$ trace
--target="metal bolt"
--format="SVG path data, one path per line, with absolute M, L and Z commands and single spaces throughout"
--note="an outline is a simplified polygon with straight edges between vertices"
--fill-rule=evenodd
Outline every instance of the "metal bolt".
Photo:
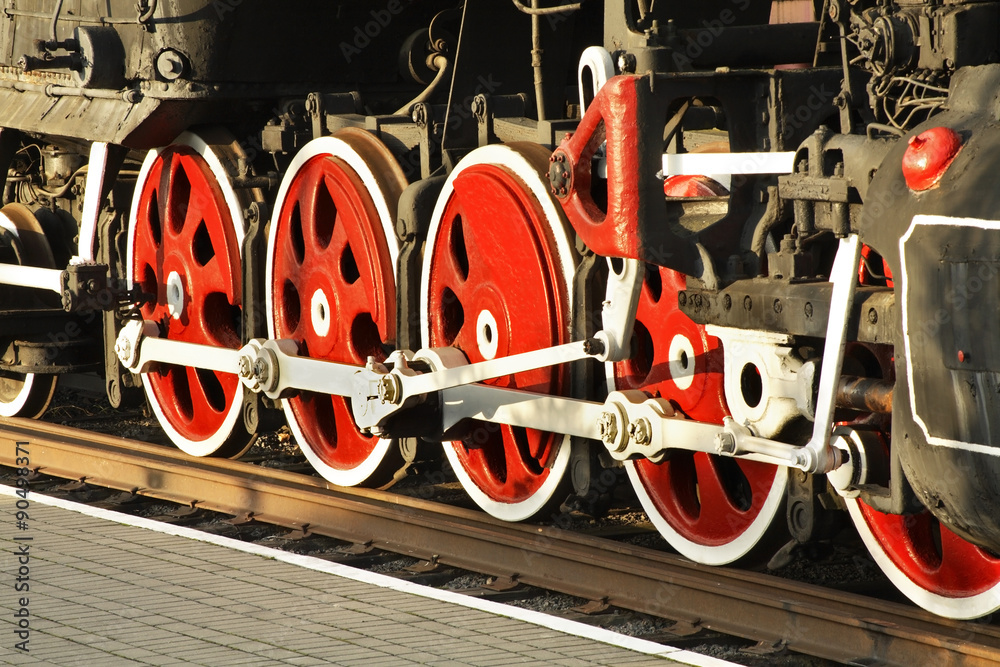
M 681 307 L 685 306 L 687 302 L 687 296 L 686 292 L 682 291 L 678 293 L 678 302 Z
M 585 354 L 593 356 L 603 355 L 606 349 L 603 341 L 597 338 L 589 338 L 584 341 L 583 346 L 583 350 Z
M 397 388 L 393 378 L 388 375 L 380 379 L 378 387 L 378 395 L 381 402 L 386 403 L 395 404 L 397 397 Z
M 804 307 L 804 313 L 806 318 L 812 318 L 813 314 L 813 306 L 811 302 L 807 302 Z
M 480 95 L 474 98 L 471 106 L 471 110 L 476 119 L 480 121 L 485 119 L 487 111 L 487 106 L 485 98 Z
M 651 438 L 651 426 L 649 422 L 646 418 L 641 418 L 629 425 L 629 436 L 639 445 L 645 445 L 649 443 Z
M 716 435 L 716 451 L 720 454 L 734 454 L 736 450 L 736 440 L 733 434 L 726 432 L 721 432 Z
M 783 308 L 782 302 L 776 298 L 773 304 L 773 309 L 776 314 L 780 314 L 782 312 Z
M 256 359 L 253 365 L 254 376 L 260 383 L 267 383 L 269 379 L 270 373 L 267 363 L 262 359 Z
M 744 309 L 747 311 L 751 311 L 753 306 L 753 300 L 748 294 L 744 299 Z
M 876 324 L 878 321 L 878 313 L 874 308 L 870 308 L 868 312 L 868 320 L 870 324 Z
M 602 412 L 598 420 L 599 435 L 603 443 L 608 444 L 613 444 L 617 437 L 618 433 L 616 418 L 614 414 L 610 412 Z
M 238 363 L 239 375 L 244 378 L 250 378 L 252 374 L 253 370 L 253 366 L 249 358 L 245 356 L 241 356 Z
M 723 295 L 723 306 L 726 311 L 730 310 L 732 306 L 732 297 L 728 294 Z

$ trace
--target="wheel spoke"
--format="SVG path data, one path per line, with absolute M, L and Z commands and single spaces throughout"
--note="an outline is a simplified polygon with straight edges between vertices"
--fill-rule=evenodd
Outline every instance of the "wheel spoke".
M 739 514 L 740 510 L 731 500 L 729 496 L 730 491 L 723 479 L 722 472 L 718 467 L 720 462 L 715 457 L 708 455 L 695 455 L 694 460 L 696 471 L 702 515 L 711 517 L 728 516 L 732 517 Z

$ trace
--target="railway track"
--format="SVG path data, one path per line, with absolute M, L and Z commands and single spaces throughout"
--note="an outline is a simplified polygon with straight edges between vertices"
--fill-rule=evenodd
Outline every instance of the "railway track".
M 472 570 L 519 582 L 758 641 L 785 645 L 789 650 L 846 663 L 900 665 L 927 664 L 996 664 L 1000 659 L 1000 627 L 942 619 L 912 607 L 751 572 L 701 566 L 670 554 L 550 527 L 504 523 L 477 512 L 375 490 L 332 488 L 327 482 L 314 477 L 227 460 L 190 458 L 169 448 L 38 422 L 11 420 L 0 425 L 0 465 L 14 466 L 15 442 L 31 443 L 32 467 L 45 474 L 133 492 L 204 509 L 218 511 L 400 553 L 432 563 Z

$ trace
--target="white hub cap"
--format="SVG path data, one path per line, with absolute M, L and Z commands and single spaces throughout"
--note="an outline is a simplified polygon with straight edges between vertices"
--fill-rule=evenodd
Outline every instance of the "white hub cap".
M 330 321 L 330 307 L 329 302 L 323 290 L 317 289 L 314 293 L 311 299 L 311 321 L 315 334 L 320 337 L 325 337 L 329 332 L 331 324 Z
M 166 291 L 168 310 L 173 319 L 180 319 L 183 314 L 185 298 L 185 293 L 183 280 L 177 272 L 171 272 L 168 277 L 166 283 Z
M 498 332 L 497 323 L 495 318 L 489 310 L 482 310 L 479 315 L 477 321 L 477 341 L 480 352 L 484 359 L 491 360 L 495 358 L 498 348 Z
M 679 389 L 685 390 L 691 387 L 694 379 L 695 351 L 691 342 L 686 336 L 679 334 L 672 338 L 668 352 L 670 377 Z

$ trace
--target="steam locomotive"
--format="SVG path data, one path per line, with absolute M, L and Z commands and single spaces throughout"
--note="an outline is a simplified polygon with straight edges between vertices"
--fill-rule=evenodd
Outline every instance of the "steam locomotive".
M 0 415 L 41 417 L 62 374 L 97 372 L 114 407 L 147 401 L 172 442 L 192 456 L 240 456 L 260 430 L 284 418 L 316 472 L 336 485 L 388 485 L 429 450 L 441 449 L 464 487 L 483 511 L 513 522 L 544 514 L 567 499 L 601 493 L 611 470 L 623 468 L 650 518 L 673 549 L 700 563 L 725 564 L 756 556 L 783 533 L 798 543 L 827 539 L 848 516 L 881 569 L 914 602 L 940 615 L 972 619 L 1000 608 L 1000 233 L 991 142 L 1000 143 L 1000 3 L 989 0 L 740 0 L 670 1 L 384 0 L 348 3 L 313 0 L 4 0 L 0 62 L 0 163 L 7 175 L 1 212 Z

